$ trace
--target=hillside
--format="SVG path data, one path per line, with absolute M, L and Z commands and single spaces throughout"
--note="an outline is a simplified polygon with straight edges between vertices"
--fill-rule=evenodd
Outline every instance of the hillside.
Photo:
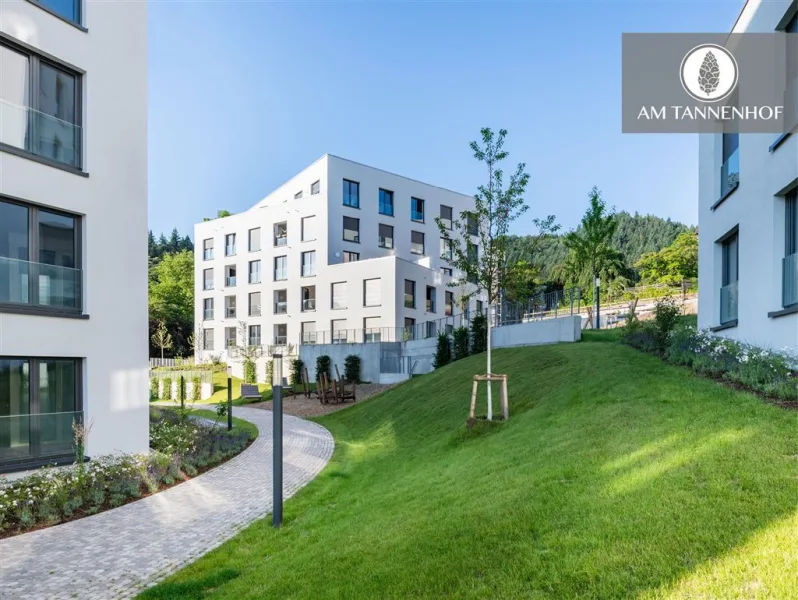
M 511 420 L 470 436 L 465 429 L 472 374 L 484 369 L 484 355 L 461 360 L 319 421 L 336 436 L 336 454 L 321 476 L 286 504 L 285 526 L 276 532 L 265 519 L 163 583 L 143 594 L 141 598 L 443 598 L 674 598 L 790 597 L 798 586 L 793 537 L 797 522 L 795 508 L 795 415 L 613 342 L 588 341 L 577 344 L 500 350 L 495 353 L 496 372 L 509 373 Z

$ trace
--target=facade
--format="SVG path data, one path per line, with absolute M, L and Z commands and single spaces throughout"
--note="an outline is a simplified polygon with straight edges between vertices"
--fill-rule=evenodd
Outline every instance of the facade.
M 708 134 L 699 136 L 699 327 L 712 329 L 719 335 L 763 347 L 775 349 L 798 346 L 798 209 L 796 197 L 798 190 L 798 133 L 794 127 L 791 134 L 779 136 L 764 134 Z M 783 31 L 798 34 L 798 2 L 787 0 L 760 2 L 750 0 L 745 6 L 733 31 L 756 33 Z M 792 93 L 786 93 L 787 109 L 798 95 L 798 73 L 791 73 Z
M 116 1 L 95 3 L 80 0 L 0 2 L 0 472 L 74 457 L 72 421 L 92 423 L 86 451 L 90 457 L 114 451 L 146 452 L 148 448 L 147 227 L 146 3 Z
M 372 341 L 396 341 L 435 334 L 436 325 L 426 324 L 462 310 L 459 289 L 446 286 L 455 276 L 441 257 L 445 250 L 435 218 L 459 219 L 460 213 L 473 207 L 473 198 L 327 154 L 245 212 L 195 225 L 196 311 L 198 358 L 205 361 L 213 354 L 231 362 L 235 373 L 242 373 L 242 362 L 234 347 L 260 346 L 263 356 L 258 362 L 258 379 L 263 381 L 265 357 L 278 350 L 293 354 L 300 343 L 338 343 Z M 481 309 L 483 299 L 471 299 L 471 309 Z

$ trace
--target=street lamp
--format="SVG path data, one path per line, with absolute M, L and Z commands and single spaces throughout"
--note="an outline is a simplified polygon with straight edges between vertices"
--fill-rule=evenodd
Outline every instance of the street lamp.
M 595 278 L 595 285 L 596 307 L 596 321 L 595 328 L 600 330 L 600 279 L 597 275 Z
M 282 521 L 283 485 L 283 416 L 281 392 L 282 388 L 282 381 L 283 359 L 282 354 L 273 354 L 272 386 L 273 402 L 273 521 L 273 527 L 277 528 L 281 526 Z
M 228 365 L 227 370 L 227 416 L 228 426 L 227 424 L 228 431 L 231 431 L 233 426 L 232 417 L 232 366 Z

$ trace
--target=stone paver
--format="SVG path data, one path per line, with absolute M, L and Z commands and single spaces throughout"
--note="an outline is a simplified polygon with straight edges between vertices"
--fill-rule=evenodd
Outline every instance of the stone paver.
M 133 503 L 86 518 L 0 541 L 0 599 L 102 599 L 129 598 L 224 542 L 247 525 L 272 511 L 272 412 L 238 406 L 233 413 L 257 425 L 261 434 L 250 447 L 232 460 L 187 482 Z M 286 414 L 284 421 L 284 499 L 289 497 L 319 473 L 332 455 L 334 444 L 331 434 L 319 425 Z

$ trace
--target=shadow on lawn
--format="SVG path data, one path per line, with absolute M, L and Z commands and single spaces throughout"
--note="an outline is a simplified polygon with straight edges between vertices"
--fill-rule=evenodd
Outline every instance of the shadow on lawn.
M 174 599 L 187 600 L 200 600 L 209 596 L 220 586 L 233 580 L 240 576 L 240 571 L 233 569 L 224 568 L 215 571 L 202 578 L 180 583 L 170 583 L 162 584 L 156 589 L 150 589 L 137 596 L 143 600 L 154 598 L 170 600 Z

